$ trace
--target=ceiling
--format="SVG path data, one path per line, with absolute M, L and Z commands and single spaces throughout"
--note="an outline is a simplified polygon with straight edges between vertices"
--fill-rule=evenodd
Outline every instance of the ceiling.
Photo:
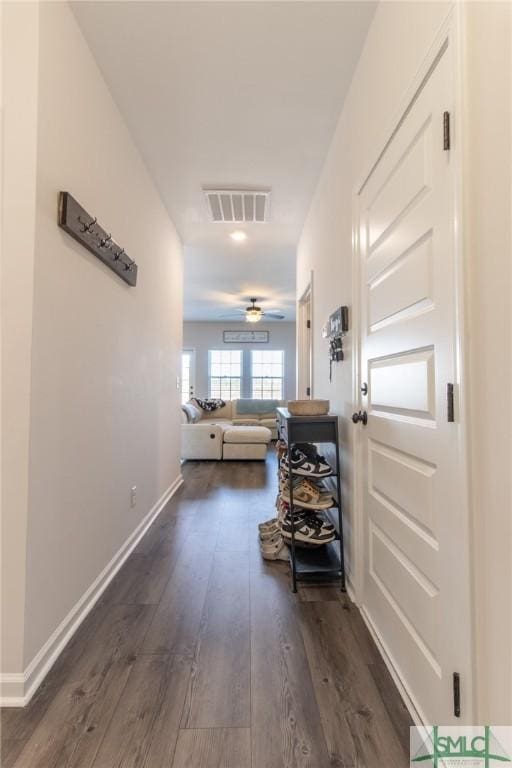
M 232 307 L 244 306 L 251 295 L 265 308 L 281 308 L 289 321 L 295 317 L 295 248 L 376 3 L 368 2 L 185 2 L 89 1 L 72 3 L 74 13 L 183 240 L 185 260 L 185 320 L 216 320 Z M 235 225 L 211 222 L 201 186 L 272 187 L 270 223 Z M 245 242 L 235 243 L 228 236 L 235 229 L 243 229 L 248 236 Z

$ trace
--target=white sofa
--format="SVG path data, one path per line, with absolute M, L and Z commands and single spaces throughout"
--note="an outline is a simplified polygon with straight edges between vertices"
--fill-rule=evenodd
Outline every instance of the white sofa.
M 201 411 L 201 418 L 194 423 L 189 423 L 186 414 L 182 411 L 182 458 L 192 460 L 265 460 L 268 443 L 277 437 L 277 424 L 275 412 L 259 413 L 239 413 L 239 400 L 227 401 L 225 406 L 212 412 Z M 285 401 L 279 401 L 279 405 L 285 405 Z

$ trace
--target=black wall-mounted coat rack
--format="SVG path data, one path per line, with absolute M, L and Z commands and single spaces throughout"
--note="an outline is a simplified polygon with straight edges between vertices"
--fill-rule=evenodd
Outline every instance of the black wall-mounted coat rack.
M 329 317 L 327 322 L 322 330 L 322 334 L 324 338 L 329 339 L 329 381 L 332 381 L 332 366 L 333 362 L 339 362 L 344 359 L 343 342 L 343 337 L 348 330 L 349 324 L 348 306 L 341 306 L 334 312 Z
M 97 223 L 97 219 L 89 214 L 69 192 L 60 192 L 59 199 L 58 222 L 59 226 L 86 248 L 126 282 L 131 286 L 136 287 L 138 267 L 134 260 L 130 259 L 123 248 L 113 240 L 112 236 Z

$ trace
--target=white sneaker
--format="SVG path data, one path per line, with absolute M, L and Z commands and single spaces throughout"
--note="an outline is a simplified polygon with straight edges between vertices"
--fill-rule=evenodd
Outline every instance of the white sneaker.
M 288 548 L 284 543 L 283 539 L 280 535 L 277 540 L 271 544 L 268 541 L 260 545 L 260 550 L 263 558 L 267 560 L 278 560 L 289 561 L 289 552 Z
M 276 525 L 277 521 L 277 518 L 273 518 L 271 519 L 266 521 L 259 524 L 258 525 L 259 530 L 261 531 L 265 529 L 271 528 Z
M 277 536 L 281 535 L 280 527 L 276 526 L 274 528 L 263 531 L 260 531 L 259 536 L 261 542 L 265 542 L 273 540 Z
M 319 546 L 323 544 L 329 543 L 335 539 L 335 533 L 334 526 L 320 519 L 313 515 L 305 516 L 294 516 L 294 537 L 296 543 L 311 546 Z M 290 541 L 292 537 L 292 523 L 291 516 L 287 515 L 281 526 L 281 531 L 282 535 L 286 540 Z

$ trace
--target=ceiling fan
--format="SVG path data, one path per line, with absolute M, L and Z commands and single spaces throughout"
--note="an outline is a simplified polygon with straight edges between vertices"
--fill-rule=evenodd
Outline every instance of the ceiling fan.
M 279 310 L 269 310 L 265 311 L 260 307 L 256 305 L 257 298 L 250 298 L 251 305 L 243 309 L 239 308 L 235 309 L 228 313 L 221 315 L 222 318 L 242 318 L 239 316 L 244 316 L 246 322 L 253 323 L 259 322 L 264 317 L 279 320 L 284 319 L 285 315 Z

